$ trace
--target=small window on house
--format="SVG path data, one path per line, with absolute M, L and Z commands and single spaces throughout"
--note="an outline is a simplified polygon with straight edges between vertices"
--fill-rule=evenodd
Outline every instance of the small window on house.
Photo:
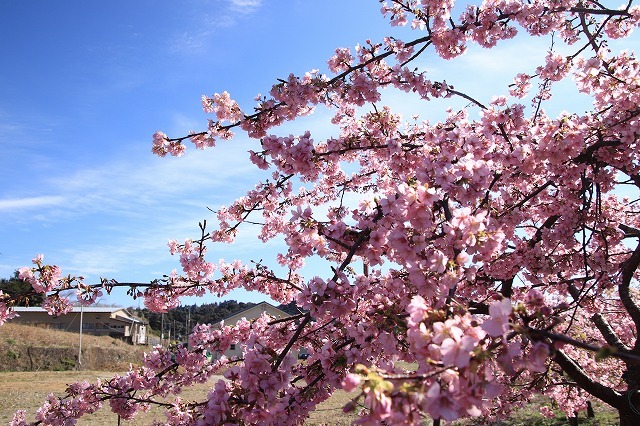
M 236 348 L 236 344 L 231 344 L 230 346 L 230 350 L 235 350 Z

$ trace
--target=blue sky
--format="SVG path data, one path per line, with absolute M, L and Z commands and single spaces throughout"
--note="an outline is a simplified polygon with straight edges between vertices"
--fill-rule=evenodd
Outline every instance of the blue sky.
M 267 93 L 276 79 L 318 68 L 322 70 L 336 47 L 351 47 L 369 38 L 379 42 L 384 35 L 398 34 L 379 13 L 379 3 L 374 0 L 287 0 L 83 1 L 71 0 L 58 2 L 25 0 L 0 2 L 0 48 L 4 64 L 0 69 L 0 143 L 3 161 L 0 171 L 0 277 L 9 277 L 17 267 L 28 265 L 35 254 L 44 253 L 46 261 L 60 265 L 66 273 L 85 276 L 90 283 L 103 277 L 132 282 L 147 282 L 179 267 L 178 259 L 169 255 L 165 242 L 198 236 L 198 221 L 215 218 L 207 209 L 230 203 L 264 176 L 249 163 L 247 151 L 258 143 L 241 136 L 206 152 L 190 149 L 184 158 L 159 158 L 150 153 L 152 133 L 161 129 L 171 136 L 182 136 L 190 130 L 202 130 L 208 116 L 201 111 L 200 96 L 226 90 L 247 110 L 258 93 Z M 490 55 L 477 48 L 455 62 L 445 62 L 427 55 L 420 63 L 432 72 L 434 79 L 444 78 L 486 102 L 496 93 L 504 93 L 516 71 L 531 71 L 546 51 L 548 41 L 514 40 Z M 210 259 L 259 259 L 278 248 L 259 244 L 249 236 L 234 245 L 211 248 Z M 281 131 L 285 134 L 311 128 L 318 135 L 329 134 L 327 115 L 321 112 Z M 431 106 L 420 106 L 413 100 L 401 102 L 392 93 L 388 100 L 408 113 L 437 114 Z M 101 302 L 138 306 L 119 292 Z M 263 296 L 239 292 L 226 297 L 244 301 L 261 301 Z M 197 303 L 219 301 L 211 295 Z M 500 81 L 497 91 L 491 85 Z
M 331 1 L 189 0 L 181 2 L 155 1 L 25 1 L 0 3 L 0 48 L 5 64 L 0 70 L 0 141 L 3 163 L 0 173 L 0 277 L 9 277 L 17 267 L 28 265 L 35 254 L 44 252 L 46 261 L 60 265 L 66 273 L 86 276 L 88 282 L 95 282 L 102 276 L 124 281 L 147 282 L 179 266 L 178 259 L 169 255 L 166 241 L 198 236 L 198 221 L 213 217 L 205 207 L 216 208 L 239 197 L 259 179 L 247 159 L 248 141 L 242 137 L 206 152 L 190 150 L 184 158 L 159 158 L 150 153 L 152 134 L 158 129 L 176 137 L 203 127 L 208 117 L 201 111 L 200 96 L 226 90 L 247 108 L 259 92 L 267 93 L 276 78 L 322 66 L 337 46 L 352 46 L 386 27 L 375 1 Z M 235 245 L 212 249 L 211 259 L 253 258 L 250 252 L 256 242 L 242 239 Z M 119 295 L 102 302 L 138 305 Z M 233 294 L 234 298 L 261 300 L 260 295 Z M 370 25 L 353 25 L 356 16 Z M 216 301 L 211 296 L 202 302 Z

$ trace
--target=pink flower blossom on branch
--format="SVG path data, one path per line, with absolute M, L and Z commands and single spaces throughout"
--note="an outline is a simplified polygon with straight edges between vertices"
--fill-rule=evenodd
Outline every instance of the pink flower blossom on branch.
M 168 244 L 169 252 L 179 258 L 180 270 L 130 292 L 157 313 L 176 308 L 183 296 L 224 295 L 237 288 L 260 292 L 280 304 L 294 301 L 300 312 L 288 318 L 261 317 L 228 325 L 195 325 L 187 346 L 151 349 L 141 366 L 107 381 L 69 388 L 67 397 L 50 397 L 36 416 L 41 422 L 55 424 L 100 408 L 102 401 L 127 420 L 154 404 L 166 407 L 168 424 L 301 424 L 312 410 L 339 388 L 354 392 L 345 412 L 362 405 L 357 424 L 422 424 L 425 417 L 449 421 L 465 417 L 500 418 L 539 392 L 550 397 L 569 414 L 585 408 L 587 393 L 619 409 L 624 426 L 633 424 L 629 400 L 638 407 L 635 378 L 640 374 L 640 308 L 636 295 L 640 257 L 640 218 L 635 200 L 640 199 L 640 66 L 634 52 L 609 50 L 608 40 L 627 37 L 640 23 L 640 8 L 631 4 L 614 10 L 596 2 L 560 1 L 491 1 L 465 7 L 448 0 L 391 0 L 380 5 L 391 26 L 411 26 L 416 37 L 409 41 L 393 36 L 337 50 L 327 62 L 327 75 L 318 69 L 280 79 L 264 95 L 257 96 L 253 112 L 243 111 L 226 91 L 202 98 L 203 111 L 213 115 L 202 131 L 175 138 L 156 131 L 152 149 L 156 155 L 184 155 L 188 139 L 199 149 L 209 148 L 241 131 L 253 139 L 248 161 L 271 174 L 241 197 L 216 211 L 217 225 L 200 224 L 198 237 Z M 454 61 L 473 44 L 490 49 L 519 33 L 525 37 L 549 37 L 549 54 L 534 66 L 523 63 L 519 71 L 487 100 L 474 97 L 477 81 L 432 81 L 419 58 L 429 58 L 429 68 L 437 66 L 438 58 Z M 119 284 L 112 281 L 89 285 L 37 257 L 33 267 L 20 269 L 20 277 L 46 298 L 43 306 L 56 316 L 70 308 L 63 291 L 74 289 L 85 304 Z M 259 241 L 279 240 L 275 268 L 261 262 L 212 260 L 210 246 L 230 243 L 253 226 Z M 406 119 L 383 102 L 386 89 L 413 95 L 427 109 L 434 98 L 446 102 L 463 99 L 464 109 L 447 108 L 440 120 L 415 114 Z M 318 107 L 331 109 L 334 135 L 323 140 L 311 131 L 277 135 L 279 125 L 313 113 Z M 577 110 L 550 115 L 565 100 L 557 94 L 571 79 L 577 91 L 591 99 Z M 224 375 L 198 403 L 179 398 L 182 387 L 205 382 L 224 370 Z M 240 345 L 243 355 L 209 360 L 206 353 L 222 354 L 234 344 Z M 0 298 L 0 323 L 13 315 L 11 298 Z M 304 265 L 317 262 L 323 266 L 311 276 L 303 277 Z M 299 363 L 294 354 L 304 350 L 310 358 Z M 13 424 L 24 424 L 24 413 L 16 413 Z

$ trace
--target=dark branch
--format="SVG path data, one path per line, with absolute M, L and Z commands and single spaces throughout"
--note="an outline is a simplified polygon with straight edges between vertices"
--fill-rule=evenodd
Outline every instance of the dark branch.
M 553 359 L 576 383 L 579 387 L 585 390 L 590 394 L 597 398 L 618 409 L 624 408 L 626 402 L 621 394 L 598 382 L 589 377 L 585 371 L 572 359 L 561 350 L 556 350 Z
M 620 283 L 618 286 L 619 297 L 623 305 L 629 314 L 635 325 L 636 330 L 640 330 L 640 308 L 637 303 L 633 300 L 630 289 L 630 285 L 634 275 L 640 263 L 640 245 L 639 243 L 632 255 L 621 265 L 621 272 Z M 634 351 L 640 351 L 640 339 L 637 339 L 634 347 Z
M 607 343 L 618 350 L 629 351 L 630 349 L 620 340 L 603 315 L 599 313 L 592 315 L 591 320 L 596 326 L 604 338 Z

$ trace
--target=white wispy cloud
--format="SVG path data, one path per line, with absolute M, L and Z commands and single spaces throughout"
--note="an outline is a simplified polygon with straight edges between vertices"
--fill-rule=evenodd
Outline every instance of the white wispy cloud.
M 176 35 L 170 46 L 170 50 L 174 53 L 189 53 L 198 52 L 211 45 L 212 40 L 216 33 L 223 29 L 227 29 L 236 25 L 244 18 L 254 13 L 262 7 L 262 0 L 227 0 L 221 6 L 219 2 L 204 1 L 196 7 L 198 13 L 194 13 L 190 23 L 188 29 Z
M 238 147 L 243 141 L 233 141 L 203 152 L 191 149 L 185 157 L 157 159 L 150 154 L 145 158 L 123 158 L 72 172 L 63 172 L 41 184 L 48 194 L 0 199 L 0 237 L 5 244 L 0 244 L 0 253 L 13 258 L 1 259 L 11 266 L 4 269 L 12 270 L 25 264 L 35 253 L 44 252 L 51 261 L 63 265 L 68 273 L 86 276 L 94 280 L 101 276 L 114 277 L 124 280 L 158 278 L 148 275 L 150 271 L 171 272 L 172 268 L 179 267 L 178 261 L 170 256 L 166 244 L 169 239 L 197 238 L 199 234 L 198 222 L 207 219 L 213 227 L 216 215 L 206 208 L 217 209 L 224 204 L 228 204 L 251 188 L 255 182 L 249 178 L 255 168 L 247 160 L 248 154 Z M 15 236 L 11 233 L 18 228 L 25 241 L 29 255 L 15 258 L 15 250 L 10 243 Z M 246 245 L 240 245 L 229 251 L 248 249 Z M 131 278 L 133 271 L 141 275 Z
M 8 122 L 4 121 L 0 123 L 0 137 L 4 137 L 3 138 L 16 135 L 25 129 L 18 123 L 14 122 Z
M 36 196 L 34 197 L 4 199 L 0 199 L 0 211 L 11 211 L 28 209 L 63 205 L 65 202 L 65 196 Z
M 256 11 L 262 5 L 262 0 L 230 0 L 230 8 L 232 11 L 239 12 L 245 14 L 252 13 Z

